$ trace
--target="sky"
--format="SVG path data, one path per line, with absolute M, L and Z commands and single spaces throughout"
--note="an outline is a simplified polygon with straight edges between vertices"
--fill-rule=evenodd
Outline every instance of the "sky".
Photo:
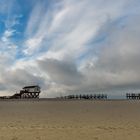
M 0 0 L 0 95 L 11 95 L 25 86 L 30 85 L 40 85 L 42 90 L 41 97 L 53 97 L 71 94 L 100 93 L 107 93 L 113 97 L 122 97 L 127 92 L 140 92 L 140 0 L 134 0 L 72 0 Z

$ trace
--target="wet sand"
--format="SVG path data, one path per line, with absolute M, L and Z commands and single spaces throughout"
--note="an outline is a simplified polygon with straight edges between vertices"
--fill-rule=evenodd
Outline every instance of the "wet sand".
M 140 140 L 140 101 L 48 101 L 46 100 L 26 101 L 0 101 L 0 140 L 113 140 Z

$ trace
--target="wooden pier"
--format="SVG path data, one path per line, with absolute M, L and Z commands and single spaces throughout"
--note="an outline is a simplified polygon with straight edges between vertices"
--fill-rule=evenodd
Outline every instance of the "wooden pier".
M 140 100 L 140 93 L 126 93 L 126 99 L 131 100 Z
M 71 95 L 65 96 L 57 97 L 57 99 L 67 99 L 65 100 L 70 99 L 84 100 L 106 100 L 107 99 L 107 95 L 105 94 L 96 94 L 92 95 L 94 94 L 87 95 L 89 94 L 86 94 L 82 95 Z

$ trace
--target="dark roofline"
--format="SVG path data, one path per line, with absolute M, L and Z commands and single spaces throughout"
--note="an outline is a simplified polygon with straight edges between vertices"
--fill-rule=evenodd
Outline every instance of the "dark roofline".
M 23 89 L 28 88 L 33 88 L 37 87 L 41 88 L 37 85 L 33 85 L 35 86 L 27 86 L 23 87 Z

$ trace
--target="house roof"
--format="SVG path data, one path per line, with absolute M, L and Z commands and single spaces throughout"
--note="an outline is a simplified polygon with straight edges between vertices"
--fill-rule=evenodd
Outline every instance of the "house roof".
M 37 85 L 32 85 L 34 86 L 27 86 L 23 87 L 23 89 L 30 88 L 35 88 L 36 87 L 41 88 Z

